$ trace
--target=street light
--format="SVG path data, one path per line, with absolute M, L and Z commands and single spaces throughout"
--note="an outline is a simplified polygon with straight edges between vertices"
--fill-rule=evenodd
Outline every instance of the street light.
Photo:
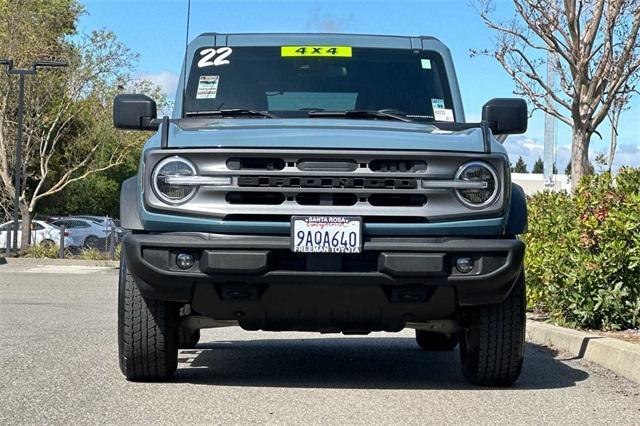
M 18 250 L 17 241 L 19 229 L 18 223 L 19 221 L 19 199 L 21 191 L 21 174 L 22 152 L 21 146 L 24 109 L 24 101 L 25 75 L 35 75 L 38 68 L 67 67 L 67 63 L 63 61 L 35 60 L 32 64 L 31 68 L 21 69 L 15 69 L 13 66 L 13 61 L 8 59 L 0 59 L 0 64 L 6 67 L 7 74 L 12 75 L 19 75 L 19 87 L 17 121 L 16 143 L 14 173 L 14 185 L 15 189 L 14 210 L 13 240 L 11 245 L 9 243 L 9 233 L 7 233 L 6 244 L 5 243 L 7 255 L 11 253 L 11 246 L 17 251 Z

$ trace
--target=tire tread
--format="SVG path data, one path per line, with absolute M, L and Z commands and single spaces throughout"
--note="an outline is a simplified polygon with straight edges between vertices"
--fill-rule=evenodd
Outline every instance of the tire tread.
M 461 344 L 461 353 L 463 374 L 473 384 L 484 386 L 510 386 L 516 381 L 520 374 L 523 362 L 525 326 L 526 322 L 525 310 L 526 306 L 524 278 L 524 271 L 516 281 L 510 295 L 502 303 L 482 306 L 473 308 L 470 314 L 470 333 L 477 333 L 477 347 L 467 347 L 466 343 Z
M 177 369 L 177 328 L 176 324 L 177 312 L 175 305 L 169 302 L 144 298 L 136 285 L 132 276 L 126 269 L 126 265 L 121 261 L 121 268 L 119 288 L 118 330 L 119 354 L 119 363 L 122 373 L 130 380 L 163 380 L 172 376 Z

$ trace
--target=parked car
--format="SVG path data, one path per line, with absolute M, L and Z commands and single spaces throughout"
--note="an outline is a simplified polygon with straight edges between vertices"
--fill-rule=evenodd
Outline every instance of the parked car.
M 65 230 L 69 230 L 71 233 L 71 240 L 70 245 L 73 247 L 106 248 L 106 241 L 109 235 L 109 231 L 99 222 L 88 219 L 77 217 L 70 217 L 54 221 L 52 224 L 58 227 L 64 226 Z
M 90 220 L 102 226 L 106 233 L 109 233 L 112 228 L 115 228 L 117 235 L 120 236 L 124 233 L 124 230 L 120 227 L 119 220 L 106 216 L 81 215 L 74 215 L 73 218 L 77 218 L 86 219 Z
M 39 220 L 33 220 L 31 228 L 31 244 L 44 244 L 59 245 L 60 239 L 60 234 L 61 230 L 56 226 Z M 11 228 L 13 221 L 10 221 L 0 225 L 0 248 L 6 248 L 7 239 L 12 237 L 6 236 Z M 71 231 L 65 231 L 64 242 L 65 246 L 71 244 Z M 21 231 L 18 234 L 18 247 L 21 243 Z M 19 221 L 19 226 L 23 225 L 21 221 Z

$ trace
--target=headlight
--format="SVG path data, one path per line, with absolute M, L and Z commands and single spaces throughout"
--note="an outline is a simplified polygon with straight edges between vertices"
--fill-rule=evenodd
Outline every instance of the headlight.
M 455 180 L 483 183 L 482 187 L 478 188 L 461 188 L 456 190 L 457 195 L 463 204 L 473 208 L 479 208 L 484 207 L 492 203 L 497 197 L 499 188 L 499 184 L 496 173 L 492 166 L 486 163 L 478 161 L 474 161 L 465 164 L 459 168 L 455 176 Z
M 171 204 L 181 203 L 186 201 L 195 194 L 197 187 L 192 185 L 181 185 L 170 182 L 172 178 L 182 178 L 195 177 L 197 173 L 194 165 L 186 159 L 176 156 L 163 159 L 156 167 L 152 176 L 152 182 L 153 188 L 157 196 L 164 201 Z

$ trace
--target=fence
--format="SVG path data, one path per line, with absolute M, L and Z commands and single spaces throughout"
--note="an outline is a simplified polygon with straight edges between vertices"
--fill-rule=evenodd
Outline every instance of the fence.
M 78 253 L 82 253 L 82 251 L 96 251 L 97 253 L 105 255 L 109 260 L 113 260 L 116 258 L 116 254 L 118 247 L 121 243 L 122 239 L 122 235 L 118 232 L 117 228 L 112 226 L 108 228 L 106 238 L 96 238 L 86 243 L 83 247 L 67 245 L 65 240 L 68 238 L 68 233 L 65 229 L 64 224 L 60 228 L 60 238 L 58 242 L 58 258 L 64 258 L 66 253 L 69 251 L 73 254 Z

